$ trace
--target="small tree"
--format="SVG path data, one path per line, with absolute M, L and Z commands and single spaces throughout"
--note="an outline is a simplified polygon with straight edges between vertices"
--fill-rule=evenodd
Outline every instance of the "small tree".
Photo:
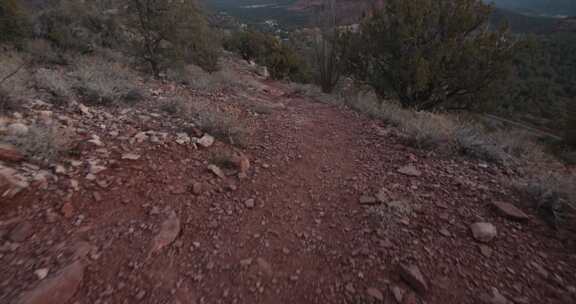
M 29 25 L 28 19 L 24 9 L 18 0 L 0 0 L 0 42 L 13 41 L 28 35 Z
M 359 33 L 350 33 L 349 38 L 355 40 L 350 44 L 363 46 L 348 55 L 347 69 L 358 79 L 371 86 L 380 97 L 385 97 L 389 92 L 393 92 L 404 107 L 426 110 L 432 109 L 448 101 L 476 96 L 486 90 L 508 74 L 517 43 L 507 35 L 508 29 L 506 25 L 496 29 L 489 27 L 489 18 L 493 9 L 479 0 L 388 0 L 386 7 L 364 22 Z
M 168 63 L 176 61 L 182 61 L 196 63 L 206 70 L 211 71 L 216 69 L 218 56 L 217 48 L 212 35 L 198 5 L 195 0 L 181 0 L 177 1 L 163 0 L 127 0 L 128 4 L 125 9 L 127 27 L 134 36 L 139 57 L 149 65 L 153 73 L 157 78 Z

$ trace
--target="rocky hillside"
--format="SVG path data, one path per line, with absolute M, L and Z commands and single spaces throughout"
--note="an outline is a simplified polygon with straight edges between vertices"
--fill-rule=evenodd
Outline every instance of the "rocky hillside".
M 573 239 L 552 230 L 515 190 L 503 181 L 520 174 L 514 169 L 475 159 L 454 158 L 408 145 L 405 132 L 382 121 L 359 114 L 347 106 L 322 103 L 288 84 L 264 79 L 240 59 L 229 59 L 223 63 L 229 76 L 220 80 L 221 86 L 193 87 L 168 81 L 141 81 L 139 87 L 144 93 L 136 103 L 105 107 L 73 101 L 66 107 L 53 105 L 37 95 L 21 110 L 1 119 L 0 133 L 30 140 L 30 145 L 55 139 L 38 133 L 40 125 L 50 129 L 62 140 L 57 157 L 46 160 L 35 157 L 45 150 L 24 145 L 0 147 L 0 284 L 0 303 L 103 303 L 431 303 L 435 304 L 518 303 L 566 304 L 576 302 L 576 258 Z

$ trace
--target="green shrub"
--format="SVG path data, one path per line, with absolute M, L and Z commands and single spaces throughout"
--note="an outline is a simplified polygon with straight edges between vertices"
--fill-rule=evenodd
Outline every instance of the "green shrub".
M 21 39 L 29 34 L 29 21 L 26 13 L 19 0 L 2 0 L 0 3 L 0 42 L 15 41 Z
M 240 31 L 232 34 L 224 43 L 224 47 L 229 50 L 238 53 L 245 61 L 254 61 L 259 64 L 268 68 L 270 75 L 273 79 L 288 79 L 299 82 L 308 82 L 311 78 L 309 68 L 294 49 L 287 45 L 282 43 L 279 39 L 269 34 L 255 31 Z
M 455 101 L 474 96 L 490 89 L 492 85 L 507 76 L 517 44 L 515 40 L 507 35 L 507 28 L 491 29 L 487 27 L 492 8 L 479 0 L 388 0 L 385 8 L 363 23 L 359 32 L 345 35 L 350 41 L 346 42 L 347 69 L 358 80 L 370 85 L 382 99 L 393 93 L 403 107 L 430 110 L 446 102 Z M 468 100 L 477 101 L 473 97 Z

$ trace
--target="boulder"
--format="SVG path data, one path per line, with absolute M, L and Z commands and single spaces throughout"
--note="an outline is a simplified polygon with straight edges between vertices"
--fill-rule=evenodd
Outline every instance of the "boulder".
M 495 226 L 493 224 L 484 222 L 479 222 L 471 225 L 470 228 L 472 232 L 474 238 L 478 241 L 483 243 L 487 243 L 493 240 L 497 235 L 497 230 Z

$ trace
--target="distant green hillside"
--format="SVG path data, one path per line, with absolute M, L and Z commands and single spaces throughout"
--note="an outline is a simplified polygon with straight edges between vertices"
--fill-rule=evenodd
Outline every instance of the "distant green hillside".
M 489 3 L 492 2 L 498 7 L 537 15 L 553 15 L 576 16 L 576 0 L 485 0 Z
M 518 33 L 536 33 L 541 34 L 553 32 L 559 20 L 558 18 L 542 17 L 528 16 L 507 10 L 503 9 L 496 9 L 492 17 L 492 24 L 500 24 L 503 20 L 507 20 L 509 23 L 513 32 Z
M 293 27 L 305 25 L 308 19 L 307 15 L 301 12 L 289 10 L 296 0 L 205 0 L 206 7 L 214 11 L 224 11 L 244 22 L 249 23 L 258 23 L 267 20 L 275 20 L 285 27 Z

